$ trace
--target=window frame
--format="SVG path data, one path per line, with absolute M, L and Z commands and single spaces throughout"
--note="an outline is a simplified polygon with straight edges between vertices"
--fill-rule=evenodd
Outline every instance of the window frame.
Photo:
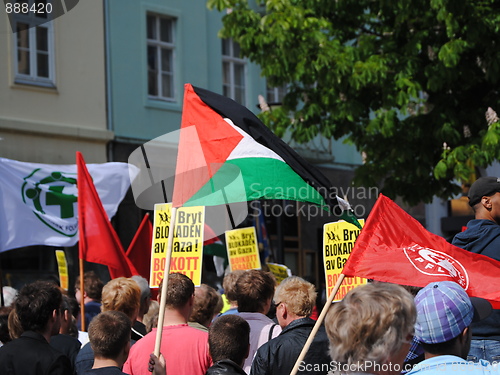
M 235 55 L 235 44 L 237 44 L 232 38 L 222 39 L 222 78 L 223 76 L 222 87 L 224 95 L 236 101 L 240 104 L 246 106 L 247 96 L 247 64 L 246 60 L 240 57 Z M 243 84 L 236 86 L 236 77 L 235 68 L 237 65 L 242 67 L 242 72 Z M 238 102 L 236 92 L 237 88 L 240 88 L 243 94 L 242 102 Z M 229 82 L 225 82 L 225 64 L 228 64 L 229 69 L 228 76 Z M 229 51 L 229 55 L 224 55 L 224 43 L 228 41 Z
M 146 12 L 146 51 L 147 87 L 147 95 L 148 99 L 167 102 L 176 102 L 176 97 L 177 97 L 175 81 L 176 77 L 176 42 L 177 38 L 176 31 L 177 18 L 172 16 L 153 12 Z M 155 56 L 157 69 L 156 74 L 156 85 L 157 95 L 150 94 L 150 88 L 149 77 L 150 73 L 149 56 L 149 48 L 152 47 L 157 51 Z M 172 42 L 161 41 L 161 37 L 160 22 L 162 18 L 171 21 L 170 30 L 172 37 Z M 162 50 L 164 49 L 170 51 L 171 63 L 171 72 L 161 70 L 162 66 Z M 163 96 L 163 86 L 162 77 L 165 72 L 170 76 L 170 86 L 171 96 Z M 148 32 L 149 28 L 149 17 L 154 17 L 155 21 L 155 31 L 157 38 L 153 39 L 149 38 Z
M 12 59 L 14 70 L 14 83 L 31 85 L 54 88 L 55 86 L 55 54 L 54 31 L 54 25 L 52 20 L 40 24 L 40 17 L 36 17 L 34 13 L 25 14 L 19 13 L 13 16 L 12 21 L 14 24 L 14 29 L 17 30 L 17 24 L 21 23 L 29 25 L 27 29 L 12 33 L 12 50 L 13 52 Z M 48 56 L 48 77 L 43 77 L 38 74 L 38 69 L 37 58 L 40 51 Z M 47 34 L 47 51 L 38 50 L 37 41 L 37 32 L 38 28 L 42 28 L 46 30 Z M 29 54 L 29 74 L 20 72 L 20 62 L 19 55 L 21 50 L 27 50 Z M 24 33 L 28 33 L 28 47 L 20 47 L 18 44 L 19 32 Z M 34 1 L 31 0 L 30 4 Z

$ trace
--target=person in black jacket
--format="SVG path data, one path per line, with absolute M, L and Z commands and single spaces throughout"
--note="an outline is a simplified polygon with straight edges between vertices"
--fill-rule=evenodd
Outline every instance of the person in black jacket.
M 74 327 L 74 333 L 77 333 L 76 325 L 73 321 L 73 317 L 69 297 L 63 294 L 63 298 L 61 308 L 61 321 L 59 333 L 51 337 L 50 345 L 57 350 L 64 354 L 70 359 L 71 365 L 74 371 L 71 373 L 76 374 L 75 365 L 76 358 L 82 345 L 80 341 L 77 338 L 70 335 L 71 328 Z
M 0 375 L 22 375 L 26 374 L 35 375 L 49 374 L 54 375 L 67 375 L 72 373 L 70 361 L 68 357 L 50 346 L 49 342 L 52 335 L 57 334 L 59 330 L 62 298 L 61 292 L 57 286 L 50 282 L 38 281 L 23 286 L 14 303 L 16 314 L 23 331 L 20 337 L 8 343 L 0 348 Z
M 257 352 L 252 364 L 250 375 L 289 374 L 293 368 L 308 337 L 316 322 L 310 318 L 316 299 L 316 293 L 314 285 L 297 276 L 292 276 L 283 280 L 277 288 L 274 297 L 276 308 L 276 316 L 282 329 L 281 334 L 260 347 Z M 299 365 L 298 374 L 310 373 L 325 374 L 329 371 L 330 358 L 329 353 L 329 342 L 324 327 L 320 327 L 303 362 Z
M 212 358 L 213 364 L 207 371 L 205 375 L 246 375 L 242 366 L 249 353 L 250 347 L 250 327 L 246 320 L 235 314 L 219 316 L 209 327 L 209 351 Z
M 486 256 L 500 262 L 500 177 L 481 177 L 472 184 L 468 193 L 469 204 L 473 209 L 476 218 L 467 223 L 467 229 L 457 234 L 453 239 L 452 244 L 468 251 Z M 492 314 L 487 318 L 479 322 L 475 322 L 471 324 L 472 338 L 471 347 L 467 360 L 477 362 L 481 359 L 487 360 L 491 363 L 497 363 L 500 359 L 500 309 L 494 309 Z

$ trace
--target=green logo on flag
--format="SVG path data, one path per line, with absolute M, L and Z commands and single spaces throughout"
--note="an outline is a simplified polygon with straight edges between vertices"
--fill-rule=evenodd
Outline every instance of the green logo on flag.
M 22 187 L 22 197 L 25 204 L 30 207 L 34 214 L 47 226 L 58 233 L 70 237 L 76 236 L 78 228 L 78 222 L 75 213 L 75 205 L 77 198 L 76 178 L 70 177 L 60 172 L 55 171 L 53 172 L 44 171 L 39 167 L 25 178 Z

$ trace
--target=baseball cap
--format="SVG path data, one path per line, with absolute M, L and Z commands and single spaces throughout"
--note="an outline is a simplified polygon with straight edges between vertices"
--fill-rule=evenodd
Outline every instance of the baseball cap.
M 480 202 L 483 196 L 489 196 L 496 192 L 500 192 L 500 178 L 496 177 L 480 177 L 470 187 L 468 195 L 469 199 L 469 204 L 471 207 L 475 205 Z
M 433 282 L 429 284 L 420 291 L 415 298 L 415 302 L 417 310 L 417 318 L 415 326 L 415 336 L 420 342 L 430 344 L 436 344 L 448 341 L 456 337 L 467 327 L 473 322 L 479 321 L 489 316 L 492 310 L 491 304 L 485 299 L 474 297 L 469 297 L 463 288 L 456 283 L 451 281 L 442 281 L 440 282 Z

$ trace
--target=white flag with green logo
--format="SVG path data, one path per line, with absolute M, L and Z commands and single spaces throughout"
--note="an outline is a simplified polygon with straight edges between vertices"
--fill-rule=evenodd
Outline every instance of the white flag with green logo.
M 78 242 L 77 185 L 77 165 L 54 165 L 22 162 L 0 158 L 0 252 L 21 247 L 35 245 L 62 246 L 72 246 Z M 99 164 L 87 164 L 88 169 L 93 179 L 97 191 L 109 218 L 114 216 L 130 185 L 130 181 L 136 177 L 138 169 L 128 164 L 114 162 Z

